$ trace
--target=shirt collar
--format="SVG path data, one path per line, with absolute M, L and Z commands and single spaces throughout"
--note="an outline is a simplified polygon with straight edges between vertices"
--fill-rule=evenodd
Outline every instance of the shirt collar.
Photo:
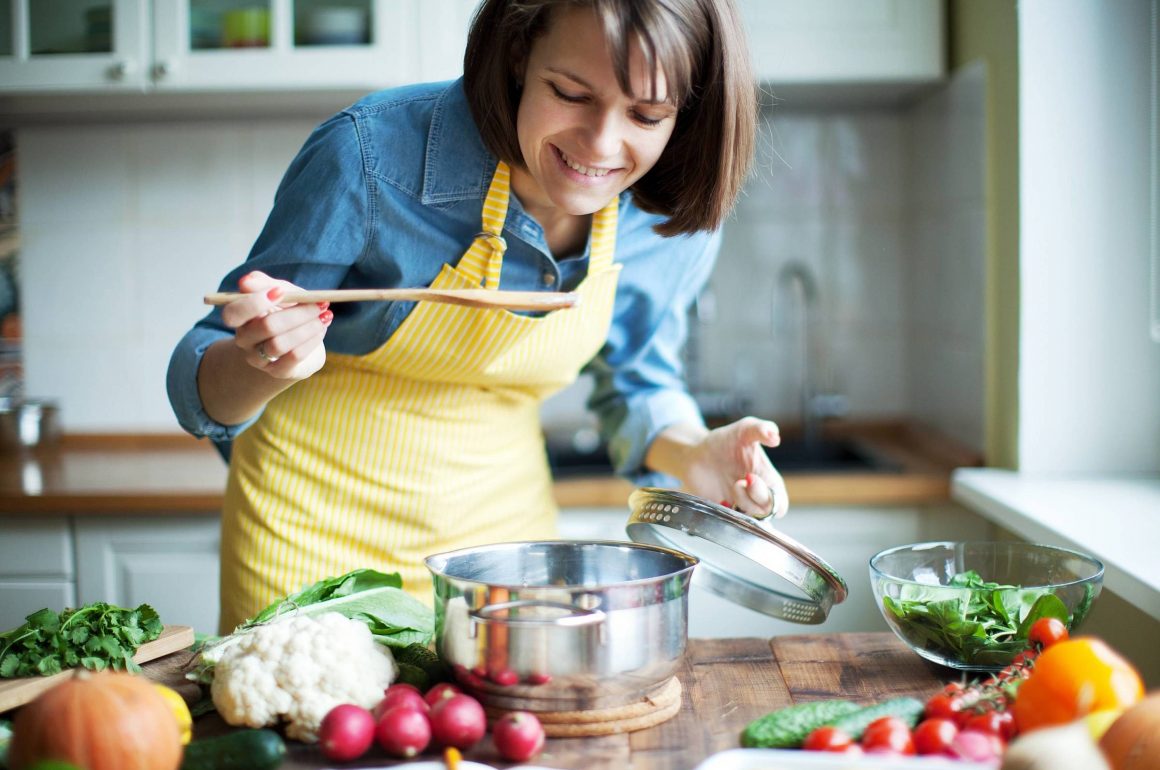
M 498 161 L 485 147 L 471 114 L 461 78 L 450 83 L 439 96 L 435 105 L 429 130 L 421 201 L 425 204 L 435 204 L 470 199 L 484 199 Z

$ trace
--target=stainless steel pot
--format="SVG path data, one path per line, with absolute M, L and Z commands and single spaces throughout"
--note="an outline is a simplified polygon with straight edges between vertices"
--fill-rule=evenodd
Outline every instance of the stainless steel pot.
M 0 451 L 16 451 L 54 443 L 59 437 L 58 408 L 54 402 L 10 397 L 0 397 Z
M 481 546 L 427 557 L 426 563 L 434 578 L 437 651 L 452 667 L 458 680 L 491 705 L 508 709 L 563 711 L 609 707 L 629 703 L 658 689 L 678 671 L 687 645 L 688 589 L 697 558 L 667 548 L 611 541 L 534 541 Z

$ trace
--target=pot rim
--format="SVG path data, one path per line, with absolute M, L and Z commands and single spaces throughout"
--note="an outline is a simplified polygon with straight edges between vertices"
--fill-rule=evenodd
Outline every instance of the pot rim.
M 675 549 L 649 544 L 611 540 L 577 540 L 551 539 L 494 543 L 463 548 L 427 556 L 423 561 L 430 572 L 438 578 L 483 586 L 520 591 L 539 589 L 550 590 L 577 588 L 592 590 L 614 587 L 627 587 L 643 585 L 684 575 L 692 571 L 700 561 L 697 557 Z M 650 551 L 671 556 L 685 563 L 684 567 L 662 575 L 597 584 L 509 583 L 488 581 L 451 575 L 445 571 L 446 563 L 455 558 L 477 553 L 533 545 L 583 545 L 610 546 L 625 550 Z M 435 561 L 443 561 L 444 568 L 436 568 Z

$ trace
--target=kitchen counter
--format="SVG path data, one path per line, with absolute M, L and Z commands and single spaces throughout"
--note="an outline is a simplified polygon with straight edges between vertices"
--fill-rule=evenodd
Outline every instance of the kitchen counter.
M 964 469 L 953 474 L 954 499 L 1027 540 L 1069 548 L 1092 554 L 1105 564 L 1104 586 L 1156 620 L 1160 620 L 1160 561 L 1156 557 L 1156 546 L 1160 541 L 1160 477 L 1068 477 L 1038 476 L 997 469 Z
M 682 708 L 675 718 L 655 727 L 632 733 L 594 738 L 549 739 L 543 752 L 531 763 L 552 768 L 586 770 L 621 769 L 646 770 L 688 770 L 712 754 L 739 746 L 739 734 L 748 722 L 766 713 L 793 704 L 841 697 L 868 703 L 906 694 L 924 700 L 955 676 L 952 671 L 933 666 L 917 656 L 889 633 L 861 633 L 729 639 L 690 639 L 685 663 L 678 676 L 684 688 Z M 290 753 L 284 770 L 331 767 L 315 746 L 289 742 Z M 169 683 L 180 683 L 179 668 L 183 653 L 144 666 L 151 677 Z M 488 736 L 464 758 L 503 768 L 514 765 L 500 760 Z M 231 731 L 215 713 L 196 720 L 195 738 L 221 734 Z M 342 765 L 353 769 L 407 764 L 388 760 L 375 748 L 364 759 Z
M 183 435 L 67 435 L 57 446 L 23 454 L 0 454 L 0 515 L 54 513 L 76 515 L 115 513 L 119 515 L 214 514 L 220 509 L 226 476 L 226 467 L 210 443 Z M 934 433 L 905 423 L 851 423 L 830 429 L 830 436 L 853 439 L 897 470 L 892 471 L 787 473 L 785 477 L 793 504 L 893 504 L 908 505 L 948 501 L 952 469 L 979 464 L 979 456 Z M 632 488 L 628 482 L 609 475 L 561 479 L 553 487 L 560 507 L 623 507 Z

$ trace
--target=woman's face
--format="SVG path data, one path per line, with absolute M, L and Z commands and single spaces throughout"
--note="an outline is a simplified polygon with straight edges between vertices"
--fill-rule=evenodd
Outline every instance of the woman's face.
M 651 99 L 652 80 L 636 43 L 630 49 L 629 67 L 632 95 L 621 92 L 596 14 L 587 8 L 568 8 L 555 11 L 546 32 L 534 42 L 527 61 L 517 120 L 519 142 L 532 184 L 530 190 L 520 190 L 524 206 L 556 208 L 573 215 L 593 214 L 647 173 L 657 161 L 673 132 L 677 107 L 667 101 L 667 87 L 662 71 L 656 73 L 656 102 Z

